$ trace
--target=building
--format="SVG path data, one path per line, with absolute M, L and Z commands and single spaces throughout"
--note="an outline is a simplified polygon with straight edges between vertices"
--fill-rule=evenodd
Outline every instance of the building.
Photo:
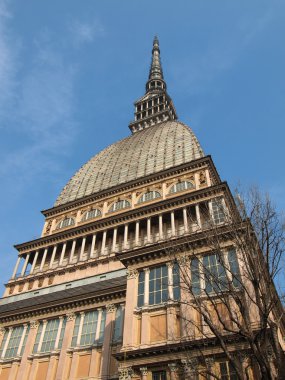
M 0 358 L 0 380 L 123 379 L 161 380 L 196 377 L 192 352 L 201 349 L 192 344 L 202 338 L 198 330 L 189 333 L 184 317 L 187 310 L 179 301 L 183 292 L 180 288 L 178 261 L 169 258 L 169 248 L 181 241 L 198 244 L 200 252 L 208 251 L 201 239 L 203 231 L 213 225 L 223 225 L 227 211 L 232 209 L 232 197 L 226 183 L 221 181 L 210 156 L 206 156 L 192 130 L 179 121 L 172 101 L 168 93 L 161 66 L 159 43 L 155 37 L 152 52 L 152 60 L 145 95 L 135 102 L 135 120 L 129 125 L 131 136 L 109 146 L 89 160 L 70 180 L 59 195 L 54 206 L 44 211 L 45 224 L 40 238 L 17 245 L 18 259 L 0 304 Z M 212 354 L 207 359 L 224 380 L 237 378 L 216 343 L 203 343 L 205 355 Z

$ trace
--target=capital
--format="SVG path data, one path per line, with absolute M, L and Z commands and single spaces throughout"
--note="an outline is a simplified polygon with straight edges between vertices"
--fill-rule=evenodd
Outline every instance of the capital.
M 140 371 L 142 375 L 143 376 L 147 376 L 148 372 L 147 367 L 142 367 L 141 366 Z
M 136 269 L 128 269 L 127 272 L 127 279 L 130 280 L 128 279 L 133 279 L 137 278 L 139 273 L 138 272 Z
M 72 321 L 76 318 L 76 314 L 73 312 L 69 312 L 71 313 L 67 313 L 66 316 L 67 321 Z
M 116 306 L 113 304 L 107 304 L 106 307 L 107 313 L 111 313 L 115 311 L 116 310 Z
M 30 327 L 31 329 L 35 329 L 38 328 L 39 324 L 39 321 L 37 320 L 31 320 L 30 323 Z

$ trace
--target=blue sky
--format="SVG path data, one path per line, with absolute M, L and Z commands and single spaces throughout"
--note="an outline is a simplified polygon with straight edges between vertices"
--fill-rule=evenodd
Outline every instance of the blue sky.
M 285 22 L 285 1 L 241 0 L 237 1 L 219 0 L 178 0 L 174 2 L 169 0 L 112 0 L 100 1 L 88 0 L 10 1 L 0 0 L 0 184 L 1 213 L 0 224 L 1 284 L 11 276 L 17 253 L 12 245 L 36 238 L 40 235 L 44 220 L 40 210 L 51 207 L 62 188 L 75 171 L 93 155 L 105 147 L 129 134 L 128 124 L 133 118 L 133 102 L 143 94 L 149 68 L 152 41 L 155 34 L 159 35 L 164 75 L 180 120 L 192 127 L 206 153 L 211 154 L 222 178 L 233 187 L 239 183 L 247 186 L 253 184 L 268 192 L 280 210 L 285 210 L 284 191 L 285 187 L 284 164 L 285 115 L 284 111 L 285 91 Z

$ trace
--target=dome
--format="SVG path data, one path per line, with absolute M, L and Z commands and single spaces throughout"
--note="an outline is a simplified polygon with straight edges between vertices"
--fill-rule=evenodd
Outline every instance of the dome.
M 180 122 L 171 120 L 160 123 L 135 133 L 128 137 L 109 146 L 93 157 L 84 165 L 78 170 L 63 189 L 56 201 L 55 206 L 58 206 L 113 187 L 119 185 L 186 163 L 205 156 L 196 137 L 190 128 Z

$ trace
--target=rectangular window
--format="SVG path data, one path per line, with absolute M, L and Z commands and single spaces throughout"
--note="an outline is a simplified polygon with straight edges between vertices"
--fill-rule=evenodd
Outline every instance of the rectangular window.
M 220 368 L 221 380 L 238 380 L 238 377 L 235 370 L 229 362 L 223 362 L 219 363 Z
M 53 320 L 48 320 L 44 334 L 42 344 L 40 350 L 40 352 L 49 352 L 53 350 L 55 346 L 55 343 L 58 330 L 59 326 L 59 319 L 51 319 Z
M 41 322 L 40 325 L 39 324 L 38 328 L 35 341 L 33 349 L 33 353 L 39 352 L 38 351 L 38 347 L 42 331 L 43 325 Z
M 122 336 L 123 318 L 123 310 L 122 306 L 119 306 L 116 311 L 115 321 L 113 338 L 113 342 L 121 341 L 122 340 Z
M 7 340 L 8 336 L 8 329 L 5 329 L 4 337 L 3 338 L 0 349 L 0 358 L 1 358 L 3 350 Z
M 157 304 L 168 301 L 168 273 L 166 265 L 150 269 L 149 280 L 149 304 L 152 305 Z
M 174 300 L 179 300 L 180 298 L 180 281 L 179 266 L 176 262 L 173 267 L 173 292 Z
M 102 310 L 101 321 L 99 335 L 99 339 L 98 343 L 103 343 L 105 327 L 106 319 L 106 309 L 104 309 Z
M 194 295 L 199 295 L 201 292 L 200 275 L 199 264 L 199 260 L 196 258 L 195 258 L 191 260 L 191 279 L 192 291 Z
M 5 358 L 11 358 L 16 356 L 18 348 L 19 348 L 20 341 L 23 334 L 24 328 L 23 326 L 18 326 L 13 328 L 9 341 L 5 355 Z
M 25 348 L 26 343 L 30 329 L 30 325 L 28 325 L 28 328 L 27 328 L 23 343 L 20 355 L 22 356 Z
M 80 320 L 81 318 L 79 314 L 76 317 L 73 333 L 72 341 L 71 343 L 71 347 L 75 347 L 76 346 L 77 340 L 79 329 Z
M 230 270 L 232 277 L 233 285 L 238 288 L 240 285 L 240 275 L 239 268 L 237 260 L 236 252 L 234 248 L 233 248 L 229 250 L 228 254 L 228 258 Z
M 144 305 L 144 295 L 145 277 L 145 273 L 146 272 L 142 271 L 140 273 L 139 271 L 138 286 L 138 299 L 137 306 L 140 307 Z
M 225 268 L 221 261 L 221 257 L 217 254 L 208 255 L 203 257 L 203 267 L 205 282 L 205 289 L 206 293 L 217 292 L 225 290 L 227 285 L 227 280 Z
M 154 371 L 156 372 L 152 372 L 152 380 L 166 380 L 166 372 L 164 371 Z
M 212 200 L 212 207 L 214 223 L 216 224 L 220 224 L 225 222 L 225 212 L 222 200 L 221 198 L 217 198 L 217 199 Z
M 81 336 L 80 343 L 81 346 L 94 344 L 95 340 L 96 331 L 98 319 L 98 312 L 97 310 L 95 311 L 88 312 L 84 315 L 84 319 Z

